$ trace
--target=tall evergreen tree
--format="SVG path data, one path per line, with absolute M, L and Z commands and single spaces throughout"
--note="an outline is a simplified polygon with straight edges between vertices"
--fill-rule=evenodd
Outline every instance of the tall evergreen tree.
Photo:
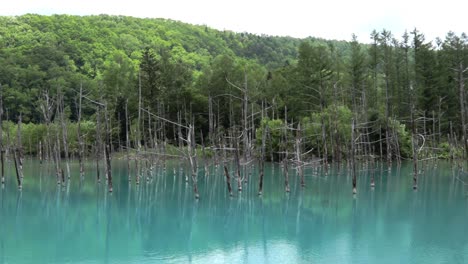
M 468 37 L 463 33 L 460 37 L 451 32 L 447 36 L 444 44 L 444 48 L 448 54 L 451 72 L 452 70 L 453 87 L 458 93 L 460 120 L 460 124 L 459 128 L 464 144 L 466 155 L 468 157 L 468 152 L 467 111 L 466 88 L 468 80 Z
M 366 58 L 357 39 L 357 36 L 353 34 L 352 36 L 351 49 L 351 53 L 349 61 L 347 66 L 348 72 L 350 79 L 350 96 L 352 103 L 354 111 L 357 111 L 358 100 L 364 96 L 367 98 L 369 94 L 365 95 L 363 94 L 368 92 L 365 90 L 366 72 Z
M 140 72 L 141 90 L 144 106 L 154 106 L 158 98 L 161 94 L 161 66 L 155 55 L 153 50 L 149 48 L 146 48 L 142 55 L 140 66 Z

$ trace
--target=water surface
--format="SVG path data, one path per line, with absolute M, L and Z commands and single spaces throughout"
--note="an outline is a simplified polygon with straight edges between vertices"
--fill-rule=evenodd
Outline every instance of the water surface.
M 207 178 L 200 170 L 199 180 L 200 200 L 195 200 L 191 184 L 179 170 L 181 166 L 175 162 L 169 164 L 166 171 L 159 169 L 153 171 L 153 176 L 139 184 L 129 183 L 125 162 L 114 161 L 114 193 L 108 194 L 105 182 L 96 183 L 94 165 L 88 164 L 85 179 L 80 182 L 76 163 L 72 165 L 71 179 L 65 187 L 58 186 L 52 170 L 36 161 L 27 160 L 25 164 L 25 177 L 22 191 L 17 190 L 12 163 L 7 168 L 7 183 L 0 191 L 0 263 L 268 263 L 468 263 L 468 205 L 467 188 L 468 176 L 461 174 L 448 163 L 439 163 L 437 167 L 429 163 L 419 178 L 419 190 L 412 191 L 411 164 L 403 164 L 400 169 L 394 165 L 389 173 L 384 166 L 376 168 L 376 188 L 370 189 L 370 173 L 364 169 L 359 170 L 358 193 L 354 198 L 351 191 L 351 179 L 344 167 L 332 167 L 327 175 L 313 168 L 306 169 L 306 187 L 302 189 L 294 170 L 290 169 L 291 193 L 285 193 L 281 168 L 274 164 L 267 164 L 263 196 L 257 197 L 257 177 L 255 173 L 243 187 L 243 193 L 234 192 L 234 197 L 229 197 L 221 168 L 211 167 Z

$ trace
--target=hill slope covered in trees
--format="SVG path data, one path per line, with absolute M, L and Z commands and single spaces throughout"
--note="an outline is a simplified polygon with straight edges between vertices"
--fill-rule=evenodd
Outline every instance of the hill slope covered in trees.
M 57 85 L 66 90 L 71 87 L 76 88 L 81 81 L 92 82 L 112 79 L 112 73 L 117 65 L 127 67 L 119 72 L 128 77 L 126 91 L 135 86 L 134 80 L 145 49 L 150 48 L 159 58 L 162 51 L 168 53 L 173 61 L 182 62 L 193 75 L 190 81 L 195 81 L 200 72 L 210 67 L 214 59 L 221 55 L 237 59 L 248 60 L 270 70 L 292 63 L 297 60 L 297 49 L 301 40 L 288 37 L 274 37 L 214 30 L 204 26 L 196 26 L 176 21 L 161 19 L 143 19 L 128 17 L 103 15 L 82 17 L 65 15 L 42 16 L 38 15 L 26 15 L 17 17 L 0 17 L 0 82 L 4 87 L 6 95 L 5 107 L 12 111 L 11 115 L 15 118 L 19 111 L 11 107 L 20 105 L 26 120 L 39 121 L 40 117 L 35 113 L 33 104 L 44 89 L 55 90 Z

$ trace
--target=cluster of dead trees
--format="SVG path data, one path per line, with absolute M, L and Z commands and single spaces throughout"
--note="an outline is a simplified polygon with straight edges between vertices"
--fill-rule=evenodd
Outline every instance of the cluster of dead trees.
M 265 160 L 279 161 L 283 171 L 285 192 L 290 192 L 290 167 L 294 168 L 302 187 L 306 186 L 305 167 L 323 167 L 324 175 L 328 174 L 329 160 L 342 164 L 343 153 L 346 153 L 346 163 L 352 176 L 352 192 L 357 194 L 357 164 L 364 164 L 365 169 L 374 172 L 377 161 L 387 162 L 389 170 L 392 162 L 400 163 L 402 159 L 402 137 L 410 137 L 412 161 L 414 165 L 413 188 L 417 189 L 420 162 L 437 158 L 437 150 L 441 139 L 440 130 L 440 114 L 431 113 L 430 118 L 424 113 L 417 112 L 412 104 L 409 120 L 412 132 L 406 135 L 404 127 L 386 114 L 383 127 L 376 124 L 382 120 L 369 120 L 365 106 L 365 95 L 362 96 L 360 105 L 356 104 L 349 125 L 349 141 L 344 144 L 344 139 L 336 135 L 337 125 L 331 129 L 327 128 L 323 116 L 320 120 L 320 135 L 311 136 L 301 121 L 288 120 L 288 108 L 279 110 L 273 102 L 252 102 L 249 96 L 249 88 L 246 76 L 243 85 L 238 85 L 226 80 L 232 87 L 240 92 L 241 96 L 223 95 L 229 99 L 229 124 L 227 128 L 221 125 L 220 118 L 215 112 L 216 98 L 209 96 L 208 101 L 208 136 L 204 136 L 202 130 L 197 130 L 195 115 L 184 106 L 177 113 L 177 121 L 166 118 L 165 108 L 162 103 L 155 106 L 144 105 L 141 94 L 141 84 L 139 89 L 137 118 L 131 118 L 128 111 L 128 99 L 125 103 L 125 143 L 118 138 L 118 150 L 123 153 L 127 162 L 128 180 L 140 184 L 142 179 L 151 180 L 158 168 L 166 169 L 166 161 L 171 158 L 180 160 L 181 173 L 185 176 L 185 180 L 192 183 L 195 198 L 199 199 L 198 180 L 200 168 L 204 168 L 204 177 L 210 177 L 209 167 L 213 165 L 222 166 L 229 195 L 233 196 L 233 182 L 240 193 L 245 183 L 250 182 L 252 175 L 258 173 L 258 195 L 263 195 Z M 101 183 L 101 166 L 104 166 L 105 178 L 109 192 L 113 192 L 112 177 L 112 156 L 115 152 L 115 139 L 112 139 L 114 124 L 123 120 L 112 120 L 108 105 L 104 98 L 95 98 L 85 93 L 81 87 L 76 92 L 75 105 L 77 109 L 77 142 L 78 149 L 73 152 L 79 164 L 80 180 L 85 177 L 85 159 L 90 156 L 94 159 L 96 181 Z M 53 97 L 48 91 L 43 92 L 40 107 L 46 128 L 46 137 L 39 142 L 38 153 L 41 164 L 46 161 L 54 165 L 57 184 L 64 186 L 71 176 L 70 165 L 71 155 L 64 96 L 59 87 Z M 9 133 L 5 139 L 0 125 L 1 170 L 2 184 L 5 180 L 4 169 L 5 156 L 9 155 L 14 161 L 18 187 L 22 188 L 23 175 L 22 170 L 24 155 L 22 150 L 21 133 L 21 114 L 18 123 L 16 142 L 12 144 Z M 96 125 L 95 139 L 91 147 L 86 145 L 81 127 L 82 115 L 82 106 L 84 102 L 95 109 Z M 457 137 L 452 130 L 448 137 L 452 159 L 459 144 Z M 236 124 L 232 104 L 235 99 L 241 103 L 241 122 Z M 284 118 L 281 126 L 269 127 L 268 122 L 262 122 L 279 116 L 281 111 Z M 0 85 L 0 124 L 4 117 Z M 319 147 L 314 149 L 309 142 L 320 138 Z M 278 148 L 271 147 L 274 135 L 279 139 Z M 370 186 L 375 187 L 375 174 L 371 172 Z M 50 128 L 55 121 L 55 129 Z

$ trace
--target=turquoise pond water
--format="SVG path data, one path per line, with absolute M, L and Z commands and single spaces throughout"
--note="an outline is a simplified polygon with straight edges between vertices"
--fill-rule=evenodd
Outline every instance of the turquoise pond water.
M 328 177 L 311 168 L 306 170 L 306 187 L 302 189 L 294 170 L 290 169 L 291 193 L 284 193 L 284 182 L 279 165 L 266 165 L 265 185 L 262 198 L 257 196 L 257 176 L 253 175 L 240 194 L 235 190 L 234 197 L 229 197 L 221 169 L 212 166 L 208 177 L 199 176 L 200 200 L 195 201 L 191 185 L 179 172 L 178 164 L 169 164 L 167 172 L 157 171 L 149 182 L 143 181 L 138 185 L 127 183 L 126 162 L 114 161 L 114 192 L 109 194 L 104 183 L 97 183 L 90 163 L 83 182 L 78 179 L 77 164 L 72 164 L 72 180 L 64 187 L 57 186 L 53 171 L 35 161 L 26 161 L 23 190 L 18 192 L 11 164 L 7 169 L 7 182 L 0 192 L 0 263 L 267 263 L 468 263 L 468 188 L 463 181 L 468 182 L 468 176 L 451 167 L 449 163 L 439 163 L 437 168 L 429 164 L 419 178 L 419 190 L 412 191 L 412 164 L 403 164 L 400 169 L 393 165 L 391 173 L 379 166 L 376 172 L 376 188 L 371 190 L 369 173 L 360 169 L 358 181 L 358 194 L 353 198 L 350 178 L 344 168 L 331 167 Z

